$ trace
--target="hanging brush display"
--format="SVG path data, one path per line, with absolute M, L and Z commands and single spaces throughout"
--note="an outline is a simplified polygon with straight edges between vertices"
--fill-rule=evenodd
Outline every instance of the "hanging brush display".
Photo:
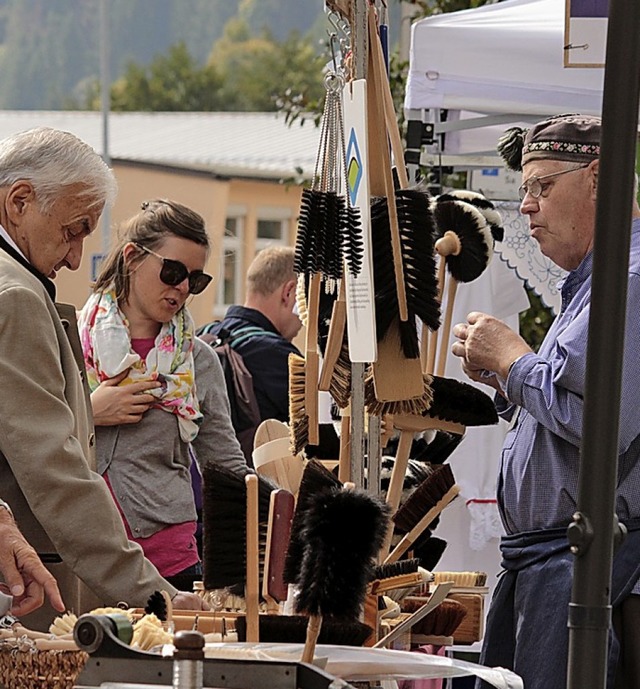
M 291 436 L 294 451 L 298 452 L 307 443 L 317 445 L 319 441 L 318 418 L 318 383 L 319 373 L 318 326 L 321 282 L 330 291 L 335 291 L 336 285 L 343 277 L 343 260 L 352 274 L 357 275 L 361 267 L 362 257 L 362 233 L 359 212 L 341 191 L 346 185 L 346 161 L 342 96 L 344 81 L 335 71 L 327 73 L 325 80 L 326 94 L 320 138 L 312 187 L 303 190 L 296 238 L 294 268 L 297 273 L 304 276 L 306 303 L 307 328 L 304 360 L 290 357 L 290 407 L 292 428 L 296 426 L 297 432 Z M 304 395 L 299 394 L 304 378 Z M 334 338 L 341 341 L 342 337 L 337 333 Z

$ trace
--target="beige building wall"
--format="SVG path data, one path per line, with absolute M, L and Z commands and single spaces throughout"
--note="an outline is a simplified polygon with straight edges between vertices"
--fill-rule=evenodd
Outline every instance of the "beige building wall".
M 227 252 L 227 271 L 232 270 L 234 286 L 233 295 L 235 303 L 241 303 L 244 298 L 244 278 L 248 266 L 258 250 L 271 243 L 282 243 L 293 245 L 301 191 L 301 187 L 282 185 L 278 181 L 237 179 L 216 177 L 213 173 L 117 161 L 112 161 L 119 188 L 117 199 L 110 216 L 110 232 L 105 232 L 103 224 L 86 240 L 82 262 L 78 271 L 61 271 L 56 279 L 58 301 L 71 303 L 80 309 L 90 292 L 92 273 L 101 255 L 117 241 L 117 225 L 137 212 L 142 201 L 157 198 L 168 198 L 191 207 L 204 217 L 213 248 L 205 270 L 214 276 L 214 281 L 203 294 L 191 298 L 187 304 L 198 326 L 224 314 L 226 307 L 220 282 L 223 278 L 223 251 Z M 234 237 L 224 237 L 226 224 L 239 230 Z M 265 233 L 269 234 L 280 226 L 281 234 L 274 238 L 257 236 Z

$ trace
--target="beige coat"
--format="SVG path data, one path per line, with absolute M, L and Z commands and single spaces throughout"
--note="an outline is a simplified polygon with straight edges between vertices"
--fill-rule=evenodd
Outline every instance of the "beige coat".
M 143 556 L 140 548 L 127 540 L 120 517 L 103 479 L 95 471 L 93 423 L 84 381 L 70 340 L 74 343 L 77 355 L 81 356 L 73 307 L 67 307 L 62 320 L 41 281 L 0 248 L 0 483 L 3 498 L 9 503 L 25 536 L 40 554 L 60 555 L 62 563 L 48 566 L 57 578 L 67 609 L 80 614 L 96 604 L 111 605 L 123 600 L 132 606 L 144 606 L 153 590 L 175 591 Z M 43 608 L 22 620 L 28 627 L 45 628 L 57 614 L 46 604 Z

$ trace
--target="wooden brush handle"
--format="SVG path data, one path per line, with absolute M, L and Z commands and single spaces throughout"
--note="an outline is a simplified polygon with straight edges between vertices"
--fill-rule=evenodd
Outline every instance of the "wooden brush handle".
M 458 236 L 455 232 L 448 230 L 443 235 L 443 236 L 436 241 L 434 247 L 437 253 L 442 257 L 446 257 L 452 255 L 456 256 L 459 255 L 462 249 L 462 245 Z
M 399 229 L 388 138 L 383 105 L 384 91 L 389 89 L 388 80 L 385 69 L 378 59 L 374 59 L 375 50 L 380 48 L 374 7 L 370 6 L 368 16 L 369 42 L 371 53 L 371 72 L 368 86 L 371 90 L 371 95 L 373 99 L 375 116 L 374 121 L 370 122 L 369 131 L 383 136 L 383 140 L 379 141 L 376 147 L 380 154 L 384 188 L 384 194 L 387 200 L 395 278 L 399 309 L 400 320 L 408 321 L 408 313 L 402 255 L 402 248 Z M 370 161 L 374 166 L 377 161 Z
M 259 642 L 259 557 L 258 552 L 259 546 L 258 477 L 254 474 L 245 475 L 246 497 L 246 582 L 245 591 L 246 613 L 246 640 L 252 642 Z
M 409 459 L 412 442 L 414 437 L 412 432 L 401 431 L 395 460 L 387 493 L 386 502 L 394 513 L 397 510 L 400 500 Z M 385 558 L 389 552 L 394 529 L 394 523 L 390 521 L 382 548 L 380 552 L 380 557 Z
M 391 632 L 374 644 L 373 648 L 383 648 L 387 646 L 399 636 L 409 629 L 431 612 L 444 601 L 453 584 L 450 581 L 436 586 L 428 602 L 402 622 L 394 628 Z
M 460 492 L 460 486 L 454 485 L 449 490 L 436 504 L 433 508 L 430 509 L 411 531 L 406 534 L 384 561 L 385 565 L 391 563 L 398 561 L 429 525 L 442 511 Z
M 318 272 L 311 275 L 309 291 L 308 310 L 308 317 L 306 339 L 305 366 L 305 408 L 308 419 L 308 443 L 314 445 L 319 444 L 318 389 L 319 366 L 318 343 L 317 345 L 318 333 L 319 303 L 320 298 L 321 276 Z
M 442 332 L 440 348 L 436 373 L 439 376 L 444 376 L 448 351 L 448 345 L 452 323 L 452 318 L 458 282 L 452 275 L 449 275 L 449 280 L 447 296 L 447 301 L 444 321 L 442 327 Z
M 283 579 L 283 567 L 290 538 L 291 526 L 295 504 L 294 496 L 288 491 L 281 489 L 271 491 L 266 543 L 266 548 L 264 564 L 262 595 L 267 602 L 267 611 L 272 614 L 280 611 L 278 603 L 285 600 L 287 596 L 287 586 Z
M 310 616 L 307 626 L 306 637 L 303 653 L 301 658 L 301 662 L 308 663 L 312 663 L 313 661 L 317 641 L 322 625 L 322 616 Z
M 346 322 L 346 303 L 344 291 L 344 278 L 340 282 L 338 298 L 333 306 L 328 336 L 318 389 L 324 391 L 329 391 L 333 371 L 340 354 L 342 347 Z
M 440 328 L 429 333 L 429 338 L 427 364 L 424 372 L 428 374 L 433 374 L 437 355 L 439 334 L 442 326 Z M 437 277 L 438 291 L 437 300 L 442 305 L 444 292 L 444 286 L 446 274 L 446 262 L 444 256 L 440 254 Z
M 351 422 L 351 418 L 350 413 L 344 413 L 349 410 L 344 410 L 341 417 L 340 434 L 340 441 L 338 471 L 338 478 L 343 484 L 351 480 L 350 448 L 351 444 L 350 440 L 351 436 L 350 426 Z

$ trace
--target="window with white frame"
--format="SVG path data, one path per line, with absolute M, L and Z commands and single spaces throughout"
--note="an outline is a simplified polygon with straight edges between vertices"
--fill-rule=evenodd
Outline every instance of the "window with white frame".
M 265 207 L 258 207 L 257 213 L 256 244 L 255 242 L 256 253 L 268 246 L 277 245 L 289 245 L 290 227 L 292 214 L 291 210 L 287 208 Z
M 217 302 L 214 311 L 217 316 L 223 316 L 229 306 L 235 304 L 242 303 L 242 291 L 243 277 L 242 268 L 243 264 L 244 212 L 239 209 L 233 214 L 233 209 L 229 209 L 229 215 L 226 220 L 222 245 L 220 279 L 218 286 Z

